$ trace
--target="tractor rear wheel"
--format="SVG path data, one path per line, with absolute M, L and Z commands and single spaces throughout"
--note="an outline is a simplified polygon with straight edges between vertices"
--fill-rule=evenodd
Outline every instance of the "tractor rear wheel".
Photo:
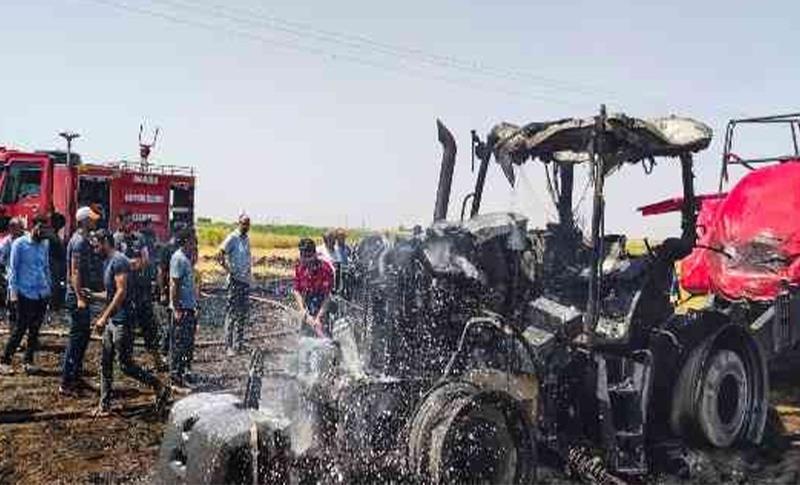
M 743 359 L 736 352 L 725 349 L 720 349 L 715 352 L 709 360 L 702 378 L 702 385 L 699 406 L 699 423 L 704 436 L 714 446 L 723 448 L 733 445 L 745 429 L 748 413 L 751 413 L 750 389 L 751 385 Z
M 725 449 L 741 441 L 747 429 L 749 420 L 754 419 L 756 402 L 754 395 L 755 384 L 752 380 L 753 371 L 747 368 L 747 359 L 739 349 L 714 348 L 708 343 L 695 349 L 685 363 L 678 380 L 673 402 L 672 421 L 673 430 L 679 435 Z
M 409 464 L 424 483 L 440 484 L 449 483 L 513 484 L 518 483 L 530 483 L 533 477 L 535 465 L 535 450 L 530 426 L 510 396 L 482 392 L 475 386 L 461 382 L 446 383 L 432 392 L 418 409 L 412 421 L 409 434 L 408 453 Z

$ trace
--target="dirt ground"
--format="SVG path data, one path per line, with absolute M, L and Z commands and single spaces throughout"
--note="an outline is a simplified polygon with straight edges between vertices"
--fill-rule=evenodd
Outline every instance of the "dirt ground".
M 94 419 L 91 414 L 98 399 L 97 392 L 88 392 L 80 398 L 63 398 L 58 394 L 59 362 L 66 339 L 62 336 L 48 335 L 42 338 L 42 348 L 38 357 L 42 372 L 35 376 L 26 376 L 20 370 L 13 376 L 0 376 L 0 484 L 82 484 L 148 483 L 157 456 L 163 428 L 163 417 L 155 415 L 151 409 L 153 392 L 124 377 L 115 378 L 115 416 Z M 733 452 L 698 452 L 694 455 L 691 477 L 655 476 L 647 480 L 654 483 L 800 483 L 800 379 L 796 378 L 800 357 L 799 352 L 780 362 L 771 374 L 773 414 L 767 439 L 760 448 Z M 247 367 L 247 355 L 228 362 L 218 344 L 223 330 L 216 322 L 222 322 L 223 306 L 221 297 L 212 295 L 203 299 L 194 371 L 200 374 L 214 375 L 214 381 L 206 383 L 209 390 L 216 389 L 240 390 Z M 251 331 L 266 341 L 281 345 L 280 336 L 286 333 L 284 313 L 269 306 L 256 304 L 253 308 L 254 324 Z M 93 340 L 87 353 L 86 380 L 98 386 L 99 342 Z M 549 483 L 570 483 L 559 471 L 546 470 L 539 476 Z M 44 330 L 49 333 L 65 331 L 61 317 L 57 314 Z M 138 346 L 136 352 L 138 361 L 147 368 L 152 363 Z M 0 335 L 0 341 L 4 342 L 7 335 Z

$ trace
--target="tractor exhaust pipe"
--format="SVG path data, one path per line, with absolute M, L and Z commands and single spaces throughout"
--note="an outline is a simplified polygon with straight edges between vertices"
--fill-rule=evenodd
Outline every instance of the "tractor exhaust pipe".
M 442 122 L 437 119 L 438 140 L 442 145 L 443 152 L 435 205 L 433 219 L 434 222 L 446 219 L 456 158 L 456 143 L 452 134 Z

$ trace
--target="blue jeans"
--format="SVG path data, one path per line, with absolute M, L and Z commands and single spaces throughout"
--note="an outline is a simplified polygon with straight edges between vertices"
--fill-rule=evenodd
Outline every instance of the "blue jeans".
M 184 310 L 179 320 L 172 318 L 172 323 L 170 331 L 169 368 L 171 380 L 177 384 L 182 384 L 186 373 L 193 359 L 195 336 L 197 321 L 194 310 Z
M 73 303 L 70 307 L 70 327 L 69 340 L 64 355 L 63 364 L 62 385 L 69 385 L 74 383 L 79 377 L 82 370 L 85 353 L 90 339 L 91 329 L 91 320 L 89 308 L 80 309 Z
M 328 295 L 322 294 L 318 294 L 304 294 L 303 297 L 306 311 L 312 316 L 316 316 L 320 311 L 322 304 Z M 317 337 L 316 333 L 309 325 L 303 324 L 301 327 L 301 334 L 311 337 Z M 320 315 L 323 325 L 322 329 L 324 334 L 329 337 L 331 332 L 328 323 L 327 315 Z

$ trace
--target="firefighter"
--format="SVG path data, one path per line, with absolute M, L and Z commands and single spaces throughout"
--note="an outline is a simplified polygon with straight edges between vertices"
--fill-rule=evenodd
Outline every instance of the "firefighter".
M 60 392 L 66 395 L 76 395 L 81 388 L 92 388 L 80 378 L 86 349 L 90 338 L 91 328 L 91 318 L 89 306 L 90 300 L 90 290 L 88 290 L 93 252 L 89 239 L 91 231 L 100 219 L 100 214 L 87 205 L 77 210 L 75 216 L 77 227 L 66 248 L 67 272 L 67 289 L 65 303 L 70 315 L 70 333 L 63 360 L 63 368 Z
M 169 269 L 170 287 L 169 292 L 170 296 L 169 300 L 173 318 L 173 323 L 170 334 L 171 338 L 170 347 L 170 376 L 173 389 L 180 392 L 186 392 L 186 379 L 193 357 L 195 335 L 197 324 L 197 291 L 193 266 L 196 241 L 192 230 L 187 228 L 180 231 L 176 237 L 177 250 L 171 256 Z
M 331 297 L 334 281 L 333 271 L 330 265 L 321 260 L 317 253 L 316 245 L 311 238 L 303 238 L 299 243 L 299 261 L 295 268 L 293 293 L 298 309 L 302 314 L 304 326 L 301 330 L 306 335 L 324 338 L 330 336 L 330 330 L 327 326 L 326 316 Z
M 16 239 L 11 247 L 8 268 L 8 286 L 9 304 L 16 307 L 17 317 L 0 361 L 0 373 L 9 374 L 13 355 L 17 350 L 23 338 L 27 333 L 27 346 L 24 358 L 24 369 L 27 374 L 33 374 L 37 372 L 34 362 L 35 353 L 38 347 L 38 337 L 51 292 L 51 283 L 49 262 L 48 219 L 41 215 L 35 218 L 30 233 Z
M 155 406 L 158 411 L 165 405 L 169 397 L 169 388 L 161 383 L 156 376 L 140 367 L 133 361 L 133 323 L 131 319 L 133 308 L 132 295 L 129 290 L 131 286 L 131 264 L 128 258 L 115 249 L 113 234 L 101 229 L 96 235 L 100 252 L 104 259 L 103 281 L 105 290 L 106 304 L 94 324 L 96 331 L 102 335 L 101 379 L 100 402 L 97 415 L 107 415 L 111 408 L 111 395 L 113 380 L 113 365 L 115 356 L 120 366 L 120 370 L 126 375 L 152 388 L 156 394 Z
M 244 340 L 244 327 L 249 321 L 249 298 L 252 275 L 252 265 L 249 235 L 250 225 L 250 217 L 243 213 L 239 218 L 237 228 L 228 235 L 220 246 L 217 260 L 228 273 L 228 296 L 225 323 L 225 342 L 227 355 L 231 357 L 243 350 Z

